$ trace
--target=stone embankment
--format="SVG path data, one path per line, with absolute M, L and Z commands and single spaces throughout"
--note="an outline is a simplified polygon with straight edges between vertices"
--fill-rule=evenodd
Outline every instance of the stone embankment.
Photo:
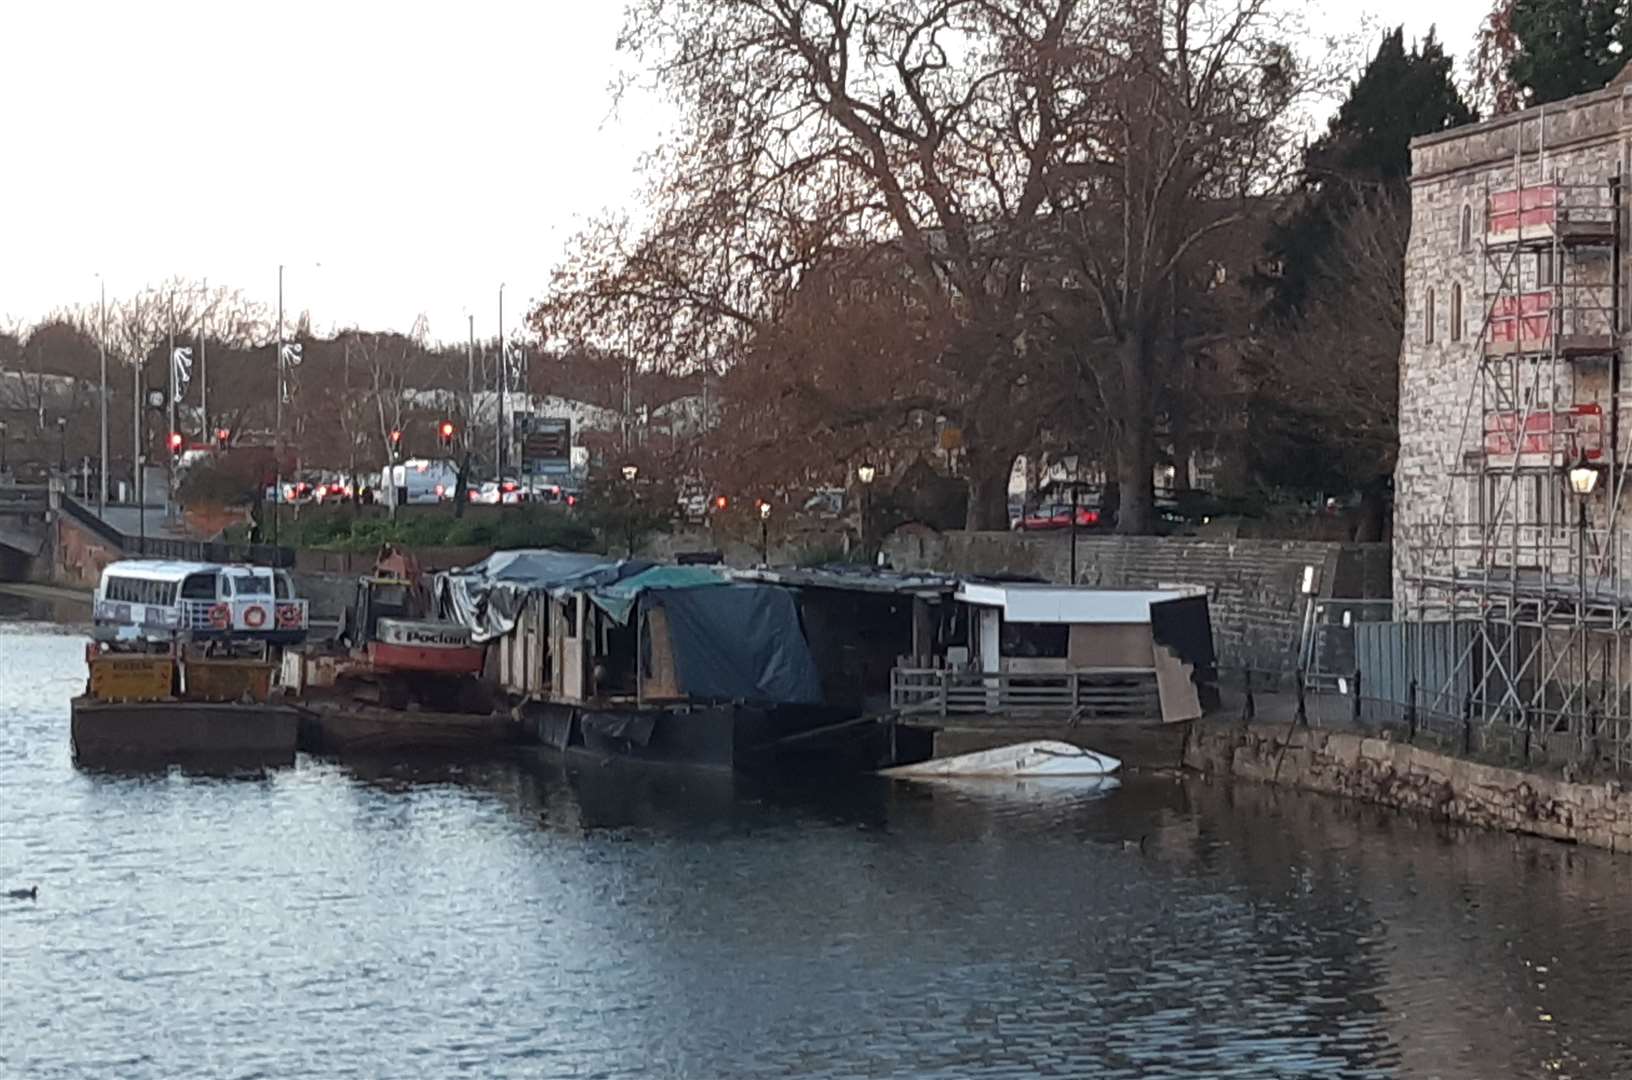
M 1185 752 L 1186 766 L 1206 773 L 1321 792 L 1420 813 L 1454 822 L 1535 835 L 1632 854 L 1632 777 L 1574 781 L 1466 760 L 1422 747 L 1356 733 L 1261 723 L 1205 722 L 1195 726 Z

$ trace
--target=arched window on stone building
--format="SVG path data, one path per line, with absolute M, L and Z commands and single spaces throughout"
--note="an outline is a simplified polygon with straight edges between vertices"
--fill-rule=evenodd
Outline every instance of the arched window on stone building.
M 1424 305 L 1424 344 L 1433 344 L 1435 339 L 1435 290 L 1431 287 L 1426 290 Z
M 1464 205 L 1461 212 L 1459 242 L 1460 248 L 1464 253 L 1472 249 L 1472 213 L 1471 206 Z
M 1453 283 L 1450 299 L 1450 310 L 1449 314 L 1450 326 L 1450 341 L 1455 342 L 1462 341 L 1463 331 L 1462 289 L 1459 283 Z

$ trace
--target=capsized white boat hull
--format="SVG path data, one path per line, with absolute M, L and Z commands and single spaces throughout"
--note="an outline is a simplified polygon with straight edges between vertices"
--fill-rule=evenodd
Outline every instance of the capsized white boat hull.
M 1037 740 L 882 770 L 883 775 L 907 778 L 965 777 L 1045 777 L 1102 776 L 1116 771 L 1122 765 L 1119 759 L 1058 740 Z

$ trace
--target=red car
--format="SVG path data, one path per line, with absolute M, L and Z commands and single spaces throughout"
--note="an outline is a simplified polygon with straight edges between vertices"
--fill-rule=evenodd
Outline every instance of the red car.
M 1068 504 L 1042 507 L 1022 517 L 1015 525 L 1016 529 L 1022 531 L 1037 531 L 1063 529 L 1069 529 L 1072 525 L 1072 507 Z M 1100 517 L 1097 509 L 1079 506 L 1076 510 L 1076 527 L 1081 528 L 1089 528 L 1099 525 Z

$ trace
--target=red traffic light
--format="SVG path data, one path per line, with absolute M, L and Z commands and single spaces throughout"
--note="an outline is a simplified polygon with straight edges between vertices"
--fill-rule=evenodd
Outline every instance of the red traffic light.
M 729 505 L 729 500 L 727 496 L 723 495 L 718 495 L 714 500 L 714 505 L 717 510 L 723 511 L 727 509 Z
M 230 441 L 231 434 L 229 429 L 221 428 L 216 431 L 216 438 L 218 445 L 221 449 L 226 449 Z
M 455 428 L 451 421 L 443 420 L 439 426 L 439 432 L 442 438 L 448 439 L 453 436 Z
M 399 429 L 392 429 L 389 434 L 390 441 L 394 444 L 399 444 L 401 440 L 402 434 Z
M 168 444 L 169 448 L 172 453 L 179 453 L 183 446 L 184 440 L 181 433 L 172 431 L 168 437 Z

